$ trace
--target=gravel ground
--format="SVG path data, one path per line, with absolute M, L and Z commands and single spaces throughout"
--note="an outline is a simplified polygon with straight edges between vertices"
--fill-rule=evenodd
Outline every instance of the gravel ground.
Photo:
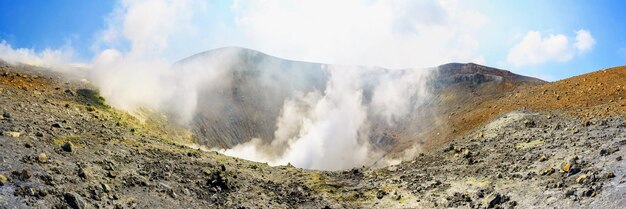
M 0 208 L 451 208 L 618 208 L 625 204 L 626 163 L 622 160 L 626 153 L 626 129 L 622 115 L 580 117 L 555 110 L 514 110 L 501 115 L 440 148 L 419 155 L 414 160 L 383 168 L 358 168 L 342 171 L 314 171 L 285 166 L 276 167 L 189 148 L 192 137 L 184 128 L 167 124 L 158 113 L 147 111 L 142 115 L 132 116 L 108 107 L 96 90 L 79 81 L 65 80 L 55 73 L 33 70 L 3 65 L 0 72 Z

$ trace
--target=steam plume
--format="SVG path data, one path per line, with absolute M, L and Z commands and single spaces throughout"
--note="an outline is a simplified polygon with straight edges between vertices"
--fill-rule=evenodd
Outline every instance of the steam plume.
M 92 60 L 88 78 L 112 106 L 132 112 L 143 106 L 165 112 L 176 122 L 190 126 L 198 120 L 207 119 L 209 125 L 223 121 L 240 121 L 246 107 L 255 106 L 259 109 L 250 120 L 254 123 L 266 123 L 269 128 L 259 130 L 271 133 L 260 137 L 234 138 L 235 146 L 221 151 L 227 154 L 253 160 L 279 164 L 290 163 L 299 167 L 317 169 L 340 169 L 372 164 L 381 158 L 384 152 L 375 141 L 380 138 L 380 129 L 392 128 L 403 123 L 430 98 L 426 83 L 430 71 L 417 69 L 391 70 L 375 67 L 367 67 L 306 63 L 284 60 L 237 48 L 217 50 L 175 62 L 181 54 L 172 49 L 179 47 L 174 44 L 189 37 L 196 37 L 200 30 L 193 17 L 207 5 L 199 1 L 176 1 L 156 0 L 142 1 L 122 0 L 109 19 L 108 28 L 97 34 L 97 40 L 92 47 L 97 54 Z M 49 51 L 32 56 L 33 52 L 15 53 L 3 42 L 0 51 L 7 51 L 19 55 L 15 59 L 53 60 L 45 63 L 64 59 L 65 52 Z M 398 26 L 398 19 L 392 17 L 394 6 L 371 7 L 367 5 L 361 9 L 369 11 L 376 8 L 385 8 L 383 20 L 394 23 L 377 26 L 391 25 Z M 373 37 L 364 42 L 375 43 L 384 43 L 390 40 L 406 40 L 402 34 L 385 33 L 380 40 Z M 384 59 L 386 63 L 399 58 L 412 61 L 414 56 L 405 49 L 395 55 L 384 52 Z M 347 59 L 346 63 L 356 63 L 355 59 L 370 59 L 383 52 L 364 54 Z M 418 49 L 423 40 L 402 43 L 393 41 L 394 45 Z M 248 18 L 238 26 L 244 27 L 256 18 Z M 340 42 L 329 36 L 322 40 L 327 43 Z M 430 28 L 429 24 L 418 23 L 420 27 Z M 249 15 L 238 13 L 236 17 L 241 18 Z M 255 33 L 247 28 L 246 34 Z M 252 17 L 265 14 L 254 13 Z M 360 29 L 355 33 L 364 34 Z M 250 103 L 235 104 L 242 101 Z M 375 4 L 387 4 L 382 1 Z M 443 6 L 437 3 L 435 7 Z

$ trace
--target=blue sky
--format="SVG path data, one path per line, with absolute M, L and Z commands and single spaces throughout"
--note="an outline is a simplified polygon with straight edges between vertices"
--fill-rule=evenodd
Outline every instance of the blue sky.
M 89 63 L 109 48 L 125 56 L 159 57 L 171 62 L 205 50 L 227 46 L 239 46 L 251 48 L 281 57 L 299 60 L 343 64 L 373 65 L 396 68 L 431 66 L 448 62 L 476 62 L 550 80 L 557 80 L 604 68 L 626 64 L 626 5 L 620 1 L 526 1 L 520 2 L 483 0 L 468 2 L 446 1 L 297 1 L 193 1 L 171 1 L 161 0 L 139 1 L 39 1 L 31 0 L 17 1 L 1 0 L 0 5 L 0 40 L 4 41 L 5 50 L 0 55 L 4 59 L 40 58 L 45 50 L 62 54 L 65 62 Z M 16 53 L 20 49 L 28 49 L 28 55 Z M 40 62 L 56 58 L 52 56 Z
M 18 1 L 2 0 L 0 3 L 0 39 L 4 40 L 15 47 L 24 48 L 31 48 L 41 50 L 45 48 L 59 48 L 66 45 L 70 45 L 81 54 L 85 54 L 85 57 L 90 55 L 89 47 L 93 41 L 93 34 L 97 31 L 105 27 L 105 17 L 113 10 L 114 2 L 110 1 L 78 1 L 72 0 L 36 1 L 32 0 Z

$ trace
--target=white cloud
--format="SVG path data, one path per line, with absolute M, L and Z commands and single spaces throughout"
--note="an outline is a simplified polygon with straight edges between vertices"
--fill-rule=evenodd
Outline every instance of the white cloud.
M 166 0 L 147 0 L 143 1 L 135 0 L 122 0 L 111 14 L 108 20 L 108 27 L 97 35 L 97 40 L 92 48 L 97 51 L 101 51 L 111 48 L 115 48 L 121 51 L 124 49 L 127 56 L 135 57 L 139 59 L 159 57 L 168 49 L 170 42 L 177 39 L 185 39 L 184 34 L 193 33 L 195 27 L 202 27 L 191 25 L 193 15 L 204 9 L 204 5 L 201 1 L 193 0 L 182 0 L 178 1 Z
M 574 43 L 574 47 L 581 53 L 585 53 L 591 50 L 592 48 L 595 44 L 595 39 L 594 39 L 589 31 L 582 29 L 576 32 L 576 42 Z
M 484 15 L 472 9 L 470 5 L 464 5 L 455 1 L 421 1 L 417 2 L 396 0 L 392 1 L 382 0 L 365 1 L 353 0 L 338 1 L 328 0 L 304 1 L 293 2 L 252 0 L 253 1 L 235 1 L 232 8 L 236 18 L 236 27 L 243 32 L 246 46 L 285 58 L 328 63 L 372 65 L 395 68 L 430 66 L 452 61 L 470 61 L 480 59 L 478 37 L 477 32 L 487 20 Z
M 527 65 L 539 64 L 551 61 L 563 62 L 571 60 L 577 53 L 582 54 L 590 51 L 595 43 L 594 39 L 589 31 L 582 29 L 576 32 L 575 42 L 571 44 L 567 35 L 559 34 L 555 35 L 551 34 L 545 37 L 539 31 L 530 31 L 523 37 L 521 41 L 510 50 L 507 59 L 509 63 L 517 67 Z

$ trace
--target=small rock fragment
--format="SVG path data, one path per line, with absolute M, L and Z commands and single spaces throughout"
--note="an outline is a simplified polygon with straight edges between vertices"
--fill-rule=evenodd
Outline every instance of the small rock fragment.
M 207 183 L 210 187 L 215 188 L 221 190 L 226 190 L 228 189 L 227 182 L 226 178 L 223 177 L 221 172 L 219 171 L 212 171 L 211 173 L 210 171 L 209 177 Z
M 23 181 L 30 179 L 32 177 L 32 173 L 29 171 L 24 169 L 24 170 L 21 171 L 23 172 L 19 172 L 19 179 Z
M 578 173 L 581 169 L 577 164 L 578 157 L 576 156 L 566 162 L 561 165 L 560 172 L 563 173 L 567 173 L 569 177 L 570 176 Z
M 66 91 L 65 89 L 65 93 L 71 96 L 75 96 L 75 94 L 71 89 L 67 89 Z
M 394 199 L 398 201 L 399 200 L 402 198 L 402 195 L 398 194 L 394 196 Z
M 83 199 L 79 194 L 73 192 L 69 192 L 64 195 L 64 198 L 67 203 L 71 208 L 76 209 L 82 209 L 86 207 L 85 201 Z
M 62 146 L 63 151 L 68 152 L 73 152 L 74 148 L 74 146 L 72 142 L 67 142 L 63 145 Z
M 48 158 L 46 154 L 44 153 L 40 153 L 38 156 L 38 161 L 41 163 L 46 163 L 48 160 Z
M 588 176 L 585 174 L 583 174 L 579 176 L 576 181 L 580 184 L 584 183 Z
M 383 190 L 378 190 L 376 195 L 377 199 L 381 199 L 386 195 L 388 195 L 386 194 L 388 193 Z
M 608 172 L 606 175 L 606 178 L 614 178 L 615 176 L 616 175 L 612 172 Z
M 534 121 L 530 120 L 524 120 L 523 123 L 526 128 L 533 128 L 537 125 L 536 124 Z
M 8 132 L 5 132 L 1 133 L 5 136 L 16 138 L 19 138 L 21 134 L 20 132 L 6 131 Z
M 79 168 L 78 172 L 78 176 L 84 179 L 85 179 L 89 178 L 90 174 L 89 170 L 85 168 L 81 167 L 82 168 Z
M 482 204 L 484 207 L 489 208 L 493 208 L 509 200 L 508 199 L 508 198 L 498 193 L 492 193 L 483 199 Z
M 540 173 L 540 175 L 550 175 L 554 173 L 555 171 L 555 169 L 551 167 L 549 168 L 548 168 L 544 170 L 543 169 Z
M 175 199 L 178 197 L 178 196 L 173 189 L 169 189 L 167 193 L 168 193 L 169 196 Z
M 567 191 L 566 191 L 564 195 L 566 196 L 564 197 L 569 197 L 574 195 L 575 194 L 575 190 L 571 189 Z
M 109 178 L 116 178 L 118 176 L 118 172 L 114 171 L 109 171 L 107 175 Z
M 601 149 L 600 151 L 600 155 L 603 156 L 607 156 L 620 150 L 619 149 L 618 147 L 611 147 L 613 148 Z
M 6 176 L 1 174 L 0 175 L 0 186 L 3 186 L 7 184 L 8 180 Z
M 585 190 L 582 194 L 583 196 L 588 197 L 594 197 L 596 195 L 594 189 L 590 188 L 591 189 Z
M 112 191 L 110 186 L 107 184 L 106 183 L 102 183 L 101 186 L 103 191 L 107 193 L 111 192 Z
M 568 162 L 566 163 L 562 166 L 560 171 L 563 173 L 565 173 L 570 172 L 570 171 L 572 167 L 572 163 Z

